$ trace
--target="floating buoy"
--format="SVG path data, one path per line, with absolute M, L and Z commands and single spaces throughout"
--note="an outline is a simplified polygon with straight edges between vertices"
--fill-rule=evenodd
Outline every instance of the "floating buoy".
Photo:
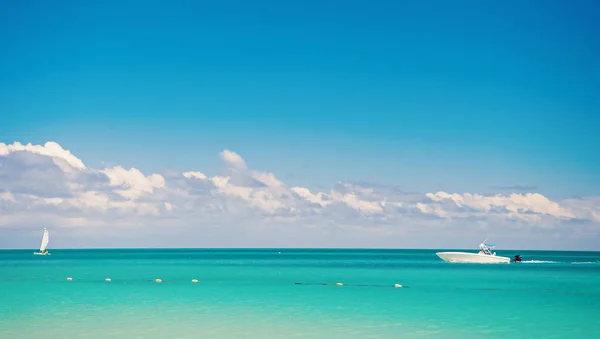
M 107 282 L 111 282 L 111 278 L 105 278 L 106 283 Z
M 340 282 L 339 282 L 334 285 L 338 286 L 342 286 L 344 285 Z
M 71 281 L 73 279 L 71 277 L 67 277 L 66 279 L 67 281 Z
M 192 283 L 198 283 L 199 281 L 200 280 L 194 279 L 192 279 Z
M 401 288 L 404 287 L 400 284 L 395 284 L 394 287 L 397 288 Z
M 156 279 L 155 281 L 156 283 L 160 283 L 163 281 L 160 279 Z

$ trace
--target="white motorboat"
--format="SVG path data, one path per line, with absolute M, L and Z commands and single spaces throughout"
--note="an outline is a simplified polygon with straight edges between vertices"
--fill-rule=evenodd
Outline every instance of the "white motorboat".
M 500 256 L 496 256 L 496 253 L 491 251 L 496 245 L 490 244 L 486 244 L 485 241 L 479 245 L 480 250 L 478 253 L 460 252 L 437 252 L 436 255 L 440 258 L 446 262 L 457 263 L 510 263 L 512 258 Z M 521 261 L 520 256 L 515 256 L 514 261 Z
M 47 246 L 49 242 L 49 234 L 46 228 L 44 228 L 44 230 L 41 242 L 39 252 L 34 252 L 34 255 L 50 255 L 50 254 L 46 249 Z

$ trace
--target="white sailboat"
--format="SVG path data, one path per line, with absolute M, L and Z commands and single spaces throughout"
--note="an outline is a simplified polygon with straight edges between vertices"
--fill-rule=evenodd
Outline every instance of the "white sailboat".
M 47 246 L 49 242 L 49 234 L 47 229 L 45 228 L 44 227 L 44 231 L 40 245 L 40 251 L 38 252 L 34 252 L 34 255 L 50 255 L 50 254 L 46 249 Z
M 491 252 L 491 249 L 496 246 L 492 244 L 486 244 L 485 241 L 479 245 L 480 250 L 478 253 L 460 252 L 437 252 L 436 255 L 446 262 L 457 263 L 510 263 L 512 258 L 500 256 L 496 256 L 496 252 Z M 520 256 L 515 256 L 514 261 L 520 261 Z

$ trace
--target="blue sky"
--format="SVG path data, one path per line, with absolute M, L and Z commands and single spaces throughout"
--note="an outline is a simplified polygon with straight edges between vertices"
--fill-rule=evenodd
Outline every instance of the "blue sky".
M 44 143 L 53 140 L 93 167 L 114 166 L 135 167 L 146 173 L 197 170 L 214 176 L 221 169 L 216 157 L 225 148 L 241 154 L 251 168 L 273 172 L 287 184 L 323 190 L 340 181 L 364 181 L 401 187 L 404 191 L 496 194 L 537 192 L 553 199 L 593 196 L 600 194 L 600 39 L 600 4 L 596 1 L 305 1 L 299 2 L 265 1 L 0 1 L 0 116 L 0 142 Z
M 591 1 L 489 1 L 379 1 L 376 5 L 366 1 L 311 1 L 294 3 L 271 1 L 175 2 L 121 1 L 85 2 L 3 1 L 0 30 L 4 48 L 0 60 L 0 106 L 5 120 L 0 129 L 3 141 L 39 142 L 56 139 L 91 162 L 111 161 L 154 170 L 170 167 L 185 169 L 203 164 L 223 147 L 235 149 L 256 164 L 313 184 L 335 180 L 375 178 L 414 189 L 488 190 L 488 186 L 537 185 L 548 194 L 566 196 L 598 194 L 600 88 L 598 3 Z

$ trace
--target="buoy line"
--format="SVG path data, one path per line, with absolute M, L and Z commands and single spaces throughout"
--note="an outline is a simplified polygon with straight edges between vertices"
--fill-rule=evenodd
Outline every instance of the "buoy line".
M 339 282 L 337 283 L 323 283 L 301 282 L 296 282 L 293 284 L 298 285 L 311 285 L 332 286 L 345 286 L 366 287 L 383 287 L 404 288 L 408 288 L 408 286 L 406 286 L 399 284 L 344 284 Z
M 129 283 L 130 282 L 151 282 L 156 283 L 173 282 L 177 282 L 173 280 L 165 280 L 158 278 L 156 279 L 151 279 L 131 280 L 121 280 L 121 282 Z M 89 280 L 85 279 L 83 280 L 78 280 L 81 282 L 85 282 L 98 281 L 96 280 Z M 199 283 L 200 281 L 201 280 L 195 279 L 191 279 L 192 284 L 193 283 Z M 108 282 L 112 282 L 112 278 L 104 278 L 103 281 Z M 72 281 L 75 280 L 71 277 L 67 277 L 66 280 L 68 281 Z
M 408 286 L 402 285 L 397 283 L 395 284 L 345 284 L 341 282 L 331 283 L 326 283 L 304 282 L 294 282 L 294 285 L 310 285 L 331 286 L 335 286 L 339 287 L 343 286 L 364 287 L 383 287 L 404 288 L 408 288 Z M 158 278 L 150 280 L 138 280 L 140 281 L 151 282 L 155 283 L 176 282 L 172 280 L 165 280 Z M 199 283 L 200 280 L 196 279 L 191 279 L 191 283 Z M 110 282 L 113 280 L 110 278 L 105 278 L 104 281 L 106 282 Z M 73 277 L 67 277 L 66 280 L 69 281 L 73 281 Z

